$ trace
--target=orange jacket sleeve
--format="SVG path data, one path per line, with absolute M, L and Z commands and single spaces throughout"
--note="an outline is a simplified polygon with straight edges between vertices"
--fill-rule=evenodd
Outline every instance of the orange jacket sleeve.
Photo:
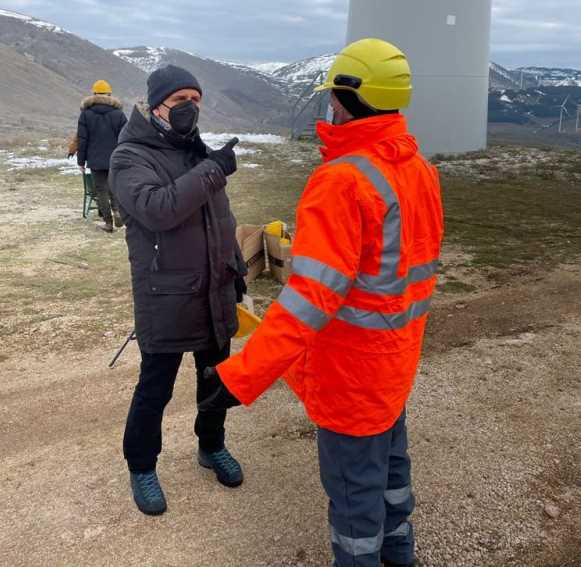
M 360 208 L 357 198 L 355 175 L 348 164 L 321 166 L 309 180 L 297 209 L 297 227 L 293 249 L 293 272 L 281 294 L 267 312 L 263 322 L 241 352 L 218 366 L 217 371 L 228 389 L 244 404 L 249 405 L 276 381 L 305 351 L 310 341 L 328 324 L 342 304 L 358 272 L 362 241 Z

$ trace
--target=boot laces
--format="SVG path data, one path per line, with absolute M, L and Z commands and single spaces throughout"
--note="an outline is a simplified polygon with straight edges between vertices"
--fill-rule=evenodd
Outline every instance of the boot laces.
M 212 455 L 213 459 L 218 467 L 224 469 L 229 473 L 233 473 L 238 471 L 240 467 L 236 460 L 232 456 L 226 448 L 225 448 L 217 452 Z
M 149 500 L 163 499 L 163 495 L 161 489 L 157 476 L 155 472 L 150 472 L 138 475 L 138 481 L 141 488 L 145 497 Z

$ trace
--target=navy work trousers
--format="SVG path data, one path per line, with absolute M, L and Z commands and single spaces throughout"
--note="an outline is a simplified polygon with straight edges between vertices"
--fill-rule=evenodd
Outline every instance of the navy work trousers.
M 381 559 L 403 564 L 412 563 L 414 559 L 414 541 L 413 528 L 408 519 L 414 508 L 415 501 L 411 489 L 411 473 L 404 411 L 391 429 L 382 434 L 365 437 L 356 437 L 338 434 L 324 429 L 319 430 L 318 439 L 321 481 L 330 500 L 329 513 L 332 546 L 335 558 L 334 567 L 379 567 Z

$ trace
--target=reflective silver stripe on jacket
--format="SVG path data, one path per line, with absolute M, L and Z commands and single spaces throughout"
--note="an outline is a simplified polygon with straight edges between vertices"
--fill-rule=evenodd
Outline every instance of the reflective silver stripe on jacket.
M 299 293 L 289 286 L 286 286 L 276 301 L 298 319 L 316 331 L 320 330 L 329 322 L 330 317 L 307 300 Z
M 343 321 L 362 328 L 376 330 L 395 330 L 403 328 L 410 322 L 428 313 L 430 305 L 431 297 L 430 298 L 411 304 L 407 311 L 403 312 L 386 314 L 375 311 L 368 311 L 349 306 L 343 306 L 339 311 L 336 318 Z
M 292 262 L 292 272 L 297 275 L 317 281 L 341 296 L 346 296 L 351 287 L 353 281 L 340 272 L 329 266 L 317 260 L 303 256 L 294 256 Z
M 379 276 L 360 273 L 357 277 L 354 287 L 365 292 L 384 295 L 401 295 L 405 290 L 408 284 L 428 280 L 437 272 L 438 262 L 436 261 L 421 265 L 410 267 L 408 274 L 405 278 L 398 278 L 397 274 L 401 258 L 401 211 L 398 197 L 388 181 L 380 170 L 367 158 L 363 156 L 348 156 L 329 163 L 334 164 L 349 163 L 355 166 L 367 178 L 384 200 L 388 210 L 383 227 L 383 249 L 381 255 Z
M 335 528 L 331 525 L 331 539 L 333 543 L 337 545 L 346 553 L 351 556 L 356 557 L 361 555 L 365 555 L 377 553 L 381 550 L 384 538 L 384 532 L 383 527 L 377 536 L 358 538 L 353 538 L 339 534 Z

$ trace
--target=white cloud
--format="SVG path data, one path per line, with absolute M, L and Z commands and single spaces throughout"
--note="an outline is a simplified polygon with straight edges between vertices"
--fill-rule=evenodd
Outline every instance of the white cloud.
M 493 10 L 492 56 L 500 63 L 511 65 L 533 65 L 572 66 L 581 67 L 581 2 L 577 0 L 553 0 L 549 3 L 545 0 L 495 0 Z

